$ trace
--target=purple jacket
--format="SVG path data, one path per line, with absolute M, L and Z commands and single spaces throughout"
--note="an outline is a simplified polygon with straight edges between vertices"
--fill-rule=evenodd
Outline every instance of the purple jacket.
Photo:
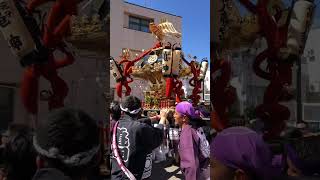
M 204 158 L 201 153 L 200 150 L 200 139 L 196 132 L 195 128 L 194 130 L 190 125 L 188 125 L 182 129 L 180 137 L 179 148 L 179 154 L 181 159 L 180 163 L 181 169 L 184 175 L 186 180 L 196 180 L 200 178 L 201 169 L 206 167 L 209 163 L 209 159 Z

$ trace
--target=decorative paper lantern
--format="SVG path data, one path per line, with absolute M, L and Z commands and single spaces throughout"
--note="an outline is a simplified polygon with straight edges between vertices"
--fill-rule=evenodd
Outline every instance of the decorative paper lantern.
M 180 73 L 181 69 L 181 65 L 182 61 L 181 54 L 182 52 L 181 47 L 176 47 L 173 51 L 171 71 L 171 76 L 176 77 L 178 77 Z
M 199 80 L 204 80 L 205 78 L 208 67 L 208 61 L 209 60 L 205 59 L 203 61 L 202 59 L 200 71 Z
M 181 56 L 182 50 L 181 52 L 181 47 L 176 47 L 174 48 L 170 45 L 167 46 L 166 45 L 162 53 L 163 62 L 162 60 L 162 63 L 163 67 L 162 72 L 164 77 L 178 77 L 180 73 L 182 60 Z
M 11 0 L 1 0 L 0 3 L 0 28 L 5 40 L 8 42 L 10 48 L 14 55 L 15 55 L 21 59 L 30 54 L 32 54 L 35 49 L 36 45 L 36 44 L 23 19 L 19 12 L 18 8 L 16 6 L 15 1 Z
M 0 29 L 5 39 L 8 43 L 10 48 L 14 55 L 18 57 L 20 61 L 20 63 L 23 67 L 28 66 L 32 64 L 39 64 L 43 63 L 47 61 L 49 57 L 49 49 L 43 46 L 41 39 L 41 31 L 39 26 L 35 18 L 27 12 L 24 6 L 21 1 L 0 0 Z
M 288 52 L 289 54 L 300 55 L 303 53 L 308 33 L 312 23 L 313 14 L 315 7 L 315 6 L 312 2 L 305 0 L 298 0 L 294 5 L 293 11 L 291 16 L 290 23 L 288 31 L 288 38 L 287 42 Z
M 121 68 L 113 58 L 111 58 L 110 61 L 110 66 L 112 75 L 116 82 L 120 82 L 123 78 L 122 73 L 120 73 L 124 71 Z
M 34 50 L 35 44 L 30 33 L 27 28 L 16 6 L 15 5 L 14 1 L 10 0 L 1 0 L 0 3 L 1 22 L 0 23 L 1 30 L 4 36 L 4 37 L 8 42 L 11 49 L 13 53 L 19 57 L 22 57 L 31 52 Z
M 164 77 L 169 77 L 171 76 L 172 58 L 172 53 L 171 44 L 167 46 L 166 45 L 162 52 L 162 59 L 163 57 L 162 64 L 163 65 L 162 72 Z

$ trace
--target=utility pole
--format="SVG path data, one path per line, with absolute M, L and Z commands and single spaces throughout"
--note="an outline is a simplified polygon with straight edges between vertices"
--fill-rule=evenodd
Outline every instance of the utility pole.
M 297 110 L 296 108 L 297 114 L 297 121 L 296 123 L 298 124 L 303 123 L 302 110 L 302 96 L 301 87 L 302 89 L 301 82 L 301 77 L 302 73 L 301 66 L 302 68 L 301 62 L 302 58 L 300 56 L 299 59 L 297 61 L 297 73 L 296 71 L 297 77 L 296 92 Z
M 203 93 L 203 101 L 205 101 L 205 77 L 203 81 L 202 80 L 203 84 L 202 82 L 203 89 L 202 87 L 203 91 L 202 89 Z
M 297 95 L 297 120 L 296 125 L 305 124 L 302 113 L 302 95 L 301 88 L 302 88 L 301 84 L 302 68 L 302 64 L 301 60 L 305 60 L 305 58 L 303 55 L 303 53 L 305 48 L 304 46 L 300 54 L 297 61 L 297 91 L 296 89 Z M 308 9 L 309 11 L 307 15 L 306 23 L 307 27 L 303 33 L 304 34 L 301 34 L 305 40 L 308 38 L 308 33 L 309 33 L 312 22 L 313 15 L 315 6 L 314 1 L 315 0 L 307 0 L 312 3 L 313 3 L 313 8 L 312 6 L 310 11 L 310 9 Z M 294 2 L 293 0 L 293 3 L 297 2 L 297 0 Z M 302 45 L 305 46 L 305 45 L 306 44 Z M 294 8 L 294 5 L 293 6 Z

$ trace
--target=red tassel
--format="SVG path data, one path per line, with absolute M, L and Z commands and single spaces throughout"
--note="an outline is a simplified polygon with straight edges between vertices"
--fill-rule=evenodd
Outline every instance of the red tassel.
M 280 104 L 279 103 L 282 97 L 289 97 L 285 100 L 290 100 L 290 94 L 283 89 L 285 84 L 291 85 L 292 78 L 291 71 L 292 63 L 290 62 L 283 63 L 284 60 L 278 57 L 278 55 L 280 48 L 284 47 L 287 41 L 288 27 L 288 23 L 280 27 L 278 26 L 277 22 L 281 16 L 282 12 L 278 12 L 273 16 L 268 13 L 267 6 L 269 0 L 263 0 L 255 5 L 250 0 L 240 0 L 240 3 L 246 7 L 250 11 L 257 16 L 261 32 L 266 40 L 267 44 L 267 49 L 261 52 L 256 58 L 254 62 L 254 71 L 258 77 L 271 81 L 265 92 L 264 97 L 263 104 L 259 105 L 256 109 L 257 116 L 263 120 L 267 126 L 265 137 L 268 138 L 274 138 L 279 136 L 281 132 L 285 127 L 285 121 L 289 119 L 290 115 L 290 111 L 287 107 Z M 265 61 L 269 62 L 267 66 L 268 71 L 261 69 L 260 64 Z
M 121 82 L 120 82 L 116 84 L 116 90 L 117 96 L 121 98 L 122 96 L 122 86 Z
M 21 82 L 21 86 L 20 91 L 22 103 L 28 112 L 32 114 L 37 114 L 38 110 L 38 89 L 39 79 L 40 75 L 34 67 L 35 66 L 30 66 L 25 69 L 22 81 Z
M 74 61 L 72 54 L 67 52 L 62 47 L 62 51 L 68 56 L 62 60 L 55 60 L 53 53 L 49 54 L 48 63 L 37 66 L 30 66 L 25 70 L 21 84 L 21 96 L 22 102 L 25 107 L 29 113 L 36 114 L 38 111 L 38 93 L 39 79 L 40 75 L 41 75 L 50 82 L 53 93 L 48 102 L 50 110 L 64 106 L 64 100 L 68 93 L 68 87 L 66 83 L 63 79 L 58 76 L 57 69 L 72 64 Z M 76 15 L 77 13 L 76 6 L 77 8 L 77 2 L 74 0 L 57 0 L 52 7 L 48 15 L 45 31 L 42 38 L 44 45 L 48 48 L 52 48 L 54 49 L 59 48 L 62 43 L 62 39 L 67 36 L 70 32 L 70 23 L 71 15 Z M 32 0 L 27 3 L 27 8 L 30 13 L 36 8 L 41 5 L 50 1 L 48 0 Z
M 167 78 L 166 81 L 166 97 L 170 99 L 171 98 L 171 94 L 173 89 L 173 80 L 175 79 L 171 78 Z
M 126 89 L 126 91 L 125 95 L 128 96 L 131 94 L 131 87 L 130 87 L 128 82 L 125 82 L 124 85 Z
M 48 105 L 49 103 L 49 110 L 50 110 L 62 107 L 64 106 L 64 99 L 67 97 L 69 89 L 65 81 L 62 79 L 56 74 L 54 75 L 52 75 L 48 80 L 51 84 L 53 94 L 49 100 Z
M 176 102 L 178 103 L 182 102 L 181 97 L 178 95 L 176 95 Z

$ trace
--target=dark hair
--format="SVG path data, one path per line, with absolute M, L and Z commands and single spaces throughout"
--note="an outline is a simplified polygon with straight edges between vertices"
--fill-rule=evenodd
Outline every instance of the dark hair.
M 15 134 L 27 133 L 31 131 L 31 130 L 28 126 L 24 124 L 14 123 L 10 123 L 8 127 L 9 136 L 11 137 L 15 136 Z
M 33 135 L 31 130 L 28 126 L 24 125 L 16 124 L 12 124 L 9 128 L 11 132 L 8 142 L 3 150 L 4 165 L 7 171 L 7 180 L 20 180 L 24 179 L 27 180 L 31 180 L 37 169 L 36 162 L 36 153 L 33 147 L 32 139 Z
M 169 122 L 170 127 L 175 127 L 175 126 L 174 111 L 169 111 L 167 115 L 167 119 Z
M 110 105 L 110 114 L 112 119 L 117 121 L 118 120 L 119 120 L 121 116 L 121 112 L 120 103 L 117 101 L 113 101 Z
M 199 117 L 195 118 L 189 118 L 189 123 L 192 127 L 197 129 L 197 128 L 206 126 L 206 124 L 207 126 L 206 121 Z
M 71 156 L 78 153 L 83 152 L 90 150 L 94 147 L 97 147 L 100 143 L 99 128 L 98 130 L 97 122 L 95 121 L 88 115 L 83 111 L 70 108 L 62 108 L 51 112 L 48 117 L 46 121 L 39 125 L 36 132 L 36 138 L 38 146 L 47 151 L 51 148 L 54 147 L 58 149 L 60 153 L 67 156 Z M 68 166 L 58 159 L 49 158 L 45 156 L 41 155 L 39 156 L 46 161 L 49 167 L 59 169 L 67 175 L 73 178 L 77 178 L 82 176 L 86 176 L 98 162 L 98 158 L 99 152 L 91 160 L 88 164 L 80 166 Z
M 125 110 L 126 108 L 130 111 L 131 111 L 141 108 L 141 103 L 140 99 L 134 96 L 127 96 L 122 103 L 121 105 Z M 141 114 L 131 114 L 128 112 L 124 112 L 128 115 L 132 117 L 137 117 Z
M 288 137 L 291 138 L 303 138 L 303 133 L 298 129 L 294 129 L 292 130 L 288 133 Z

